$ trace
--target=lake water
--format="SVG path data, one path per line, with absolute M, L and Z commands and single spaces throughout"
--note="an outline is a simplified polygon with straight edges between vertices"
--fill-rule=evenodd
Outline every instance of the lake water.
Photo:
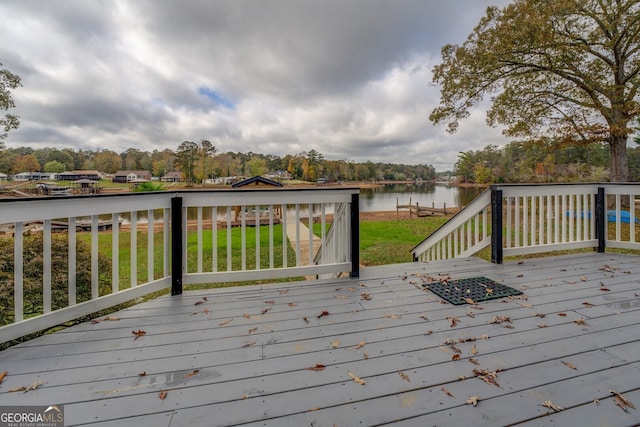
M 441 209 L 445 203 L 447 207 L 458 207 L 467 205 L 478 195 L 485 189 L 481 188 L 465 188 L 443 184 L 424 183 L 420 185 L 406 184 L 397 184 L 389 185 L 373 188 L 363 188 L 360 192 L 360 211 L 366 212 L 377 211 L 395 211 L 396 207 L 396 203 L 403 205 L 419 203 L 420 206 L 434 206 Z

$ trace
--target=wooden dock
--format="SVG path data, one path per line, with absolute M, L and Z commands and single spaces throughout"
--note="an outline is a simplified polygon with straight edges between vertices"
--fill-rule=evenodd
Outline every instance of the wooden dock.
M 493 264 L 474 258 L 427 263 L 413 263 L 363 268 L 359 281 L 346 278 L 191 291 L 175 297 L 165 296 L 32 340 L 0 352 L 0 371 L 8 371 L 0 387 L 1 405 L 64 405 L 65 426 L 344 426 L 508 426 L 635 426 L 640 419 L 640 256 L 589 253 Z M 436 278 L 462 278 L 482 275 L 523 291 L 524 296 L 453 307 L 421 286 Z
M 447 207 L 445 202 L 441 208 L 435 206 L 433 202 L 431 207 L 427 206 L 420 206 L 419 203 L 412 204 L 410 199 L 408 204 L 400 205 L 397 198 L 396 203 L 396 213 L 399 217 L 399 212 L 404 210 L 408 210 L 410 218 L 415 215 L 416 217 L 437 216 L 442 216 L 456 213 L 461 209 L 458 207 Z

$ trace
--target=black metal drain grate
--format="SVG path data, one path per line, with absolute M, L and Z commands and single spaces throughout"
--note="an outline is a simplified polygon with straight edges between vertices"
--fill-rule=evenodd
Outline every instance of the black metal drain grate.
M 445 281 L 439 281 L 422 285 L 448 302 L 455 305 L 467 304 L 469 299 L 477 302 L 501 298 L 510 296 L 521 295 L 521 291 L 499 283 L 485 277 L 474 277 Z

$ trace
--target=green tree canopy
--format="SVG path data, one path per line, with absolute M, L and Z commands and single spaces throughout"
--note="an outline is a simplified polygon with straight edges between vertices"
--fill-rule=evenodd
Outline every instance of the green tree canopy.
M 5 111 L 15 107 L 15 103 L 11 94 L 11 90 L 15 89 L 21 85 L 21 81 L 20 77 L 10 72 L 9 70 L 0 68 L 0 110 Z M 17 116 L 8 113 L 1 117 L 0 118 L 0 126 L 4 129 L 4 133 L 0 133 L 0 148 L 4 146 L 4 142 L 2 141 L 10 130 L 18 128 L 19 124 L 19 120 Z M 3 65 L 0 62 L 0 67 Z
M 628 181 L 626 142 L 632 130 L 630 125 L 640 114 L 638 91 L 640 84 L 640 2 L 636 0 L 516 0 L 503 9 L 491 6 L 462 46 L 448 45 L 442 49 L 443 62 L 433 69 L 433 81 L 441 86 L 441 104 L 431 113 L 430 120 L 435 123 L 447 122 L 449 132 L 456 132 L 459 120 L 469 116 L 469 110 L 488 94 L 493 97 L 487 120 L 490 125 L 505 125 L 505 135 L 535 139 L 545 135 L 571 142 L 594 143 L 608 142 L 611 152 L 611 181 Z

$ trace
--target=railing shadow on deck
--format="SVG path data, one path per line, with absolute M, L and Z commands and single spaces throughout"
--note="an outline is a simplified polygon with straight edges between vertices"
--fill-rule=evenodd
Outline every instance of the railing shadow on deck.
M 12 273 L 4 269 L 12 283 L 12 298 L 1 308 L 0 341 L 5 342 L 79 318 L 170 287 L 172 295 L 181 294 L 183 285 L 348 274 L 357 279 L 359 273 L 358 212 L 358 188 L 323 189 L 282 189 L 156 192 L 109 195 L 0 200 L 0 229 L 13 248 L 12 252 L 4 255 L 6 266 L 12 267 Z M 310 252 L 308 262 L 301 261 L 299 240 L 313 237 L 298 234 L 295 242 L 289 242 L 286 233 L 286 218 L 307 219 L 311 225 L 319 214 L 322 225 L 321 248 L 317 255 Z M 35 304 L 29 300 L 34 287 L 32 277 L 26 283 L 25 265 L 33 266 L 26 257 L 35 256 L 24 247 L 34 235 L 41 239 L 37 255 L 41 270 L 37 275 L 37 309 L 24 311 Z M 64 240 L 66 265 L 52 264 L 60 247 L 56 242 Z M 89 257 L 88 265 L 78 266 L 77 259 Z M 330 228 L 325 232 L 328 215 L 333 217 Z M 85 284 L 77 281 L 82 275 L 90 277 Z M 105 270 L 104 259 L 110 261 L 111 267 Z M 81 232 L 88 224 L 91 231 Z M 81 299 L 80 288 L 85 289 Z
M 491 247 L 491 260 L 495 263 L 502 263 L 504 257 L 585 248 L 592 248 L 603 253 L 607 247 L 634 250 L 640 250 L 640 222 L 635 205 L 640 202 L 640 185 L 635 183 L 591 183 L 586 184 L 567 184 L 493 185 L 445 224 L 411 250 L 415 260 L 426 261 L 468 257 L 487 247 Z

